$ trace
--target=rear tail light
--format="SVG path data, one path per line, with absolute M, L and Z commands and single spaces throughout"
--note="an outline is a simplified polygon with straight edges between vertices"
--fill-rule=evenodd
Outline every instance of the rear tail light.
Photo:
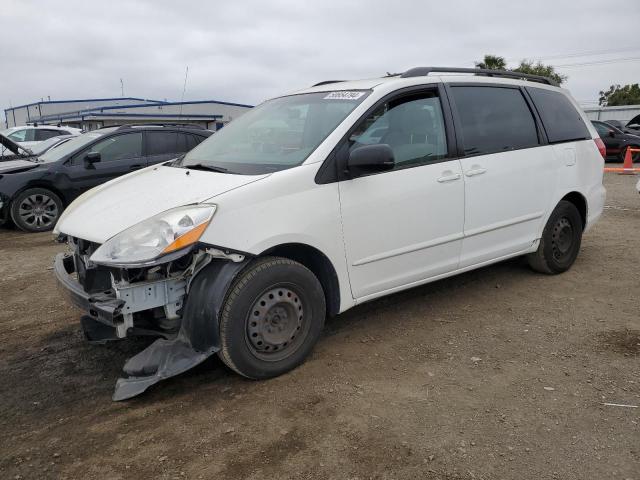
M 606 156 L 606 148 L 604 143 L 601 138 L 598 137 L 593 139 L 602 157 L 605 158 Z

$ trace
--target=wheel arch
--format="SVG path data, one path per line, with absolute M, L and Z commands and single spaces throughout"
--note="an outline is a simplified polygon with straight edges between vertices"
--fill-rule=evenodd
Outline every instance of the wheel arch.
M 67 200 L 64 194 L 60 190 L 45 182 L 36 182 L 34 183 L 30 183 L 21 188 L 14 193 L 11 199 L 11 203 L 22 193 L 27 190 L 35 188 L 39 188 L 48 190 L 58 196 L 62 203 L 64 207 L 68 206 Z
M 567 201 L 573 204 L 578 210 L 580 214 L 582 221 L 583 231 L 586 227 L 587 223 L 587 202 L 585 196 L 580 193 L 581 192 L 573 191 L 564 196 L 561 200 Z
M 287 243 L 271 247 L 261 253 L 259 256 L 276 256 L 290 259 L 303 265 L 311 271 L 319 280 L 324 291 L 327 309 L 327 313 L 331 316 L 337 315 L 340 310 L 340 287 L 337 273 L 332 263 L 326 255 L 316 248 L 306 244 L 300 243 Z

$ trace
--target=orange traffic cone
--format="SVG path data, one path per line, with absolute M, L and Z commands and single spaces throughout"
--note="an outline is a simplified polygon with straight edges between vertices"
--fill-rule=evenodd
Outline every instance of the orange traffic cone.
M 622 174 L 631 175 L 636 175 L 633 167 L 632 150 L 635 151 L 637 150 L 630 147 L 627 147 L 624 159 L 623 167 L 621 172 L 618 173 Z

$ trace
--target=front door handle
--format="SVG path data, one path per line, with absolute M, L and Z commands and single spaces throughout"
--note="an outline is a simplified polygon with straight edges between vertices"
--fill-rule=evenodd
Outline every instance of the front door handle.
M 144 167 L 142 166 L 144 165 L 136 164 L 129 167 L 130 170 L 138 170 Z
M 468 178 L 469 177 L 480 175 L 486 173 L 487 170 L 477 165 L 474 165 L 471 169 L 466 171 L 465 174 Z
M 440 183 L 444 183 L 453 181 L 457 180 L 461 178 L 461 175 L 458 173 L 453 174 L 452 172 L 443 172 L 446 174 L 441 177 L 440 177 L 436 180 Z

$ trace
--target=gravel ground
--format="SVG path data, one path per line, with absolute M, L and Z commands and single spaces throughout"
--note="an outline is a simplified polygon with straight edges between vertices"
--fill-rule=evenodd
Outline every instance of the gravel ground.
M 228 371 L 216 357 L 188 373 L 155 386 L 144 395 L 127 402 L 113 403 L 109 397 L 124 361 L 144 346 L 140 341 L 124 341 L 101 347 L 86 345 L 78 325 L 79 314 L 62 300 L 51 273 L 52 257 L 64 247 L 53 243 L 49 234 L 27 235 L 11 229 L 0 230 L 0 477 L 6 479 L 81 478 L 234 479 L 239 478 L 444 479 L 640 479 L 640 408 L 606 406 L 605 402 L 640 406 L 640 198 L 633 188 L 636 178 L 607 174 L 608 204 L 602 220 L 584 237 L 582 251 L 572 270 L 560 276 L 546 276 L 532 273 L 519 258 L 362 305 L 328 321 L 324 335 L 306 364 L 286 375 L 269 381 L 251 382 Z

